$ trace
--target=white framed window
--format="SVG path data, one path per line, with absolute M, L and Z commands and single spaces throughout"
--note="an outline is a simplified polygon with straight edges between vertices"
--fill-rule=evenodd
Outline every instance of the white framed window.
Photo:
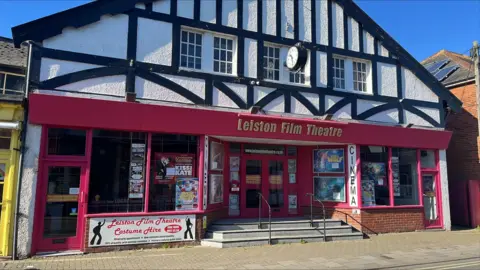
M 216 72 L 228 74 L 233 74 L 233 70 L 234 44 L 234 40 L 229 38 L 224 37 L 220 37 L 214 36 L 214 52 L 213 67 L 213 71 Z
M 265 44 L 264 46 L 263 63 L 264 72 L 263 73 L 264 79 L 279 81 L 280 79 L 280 48 Z
M 305 84 L 305 69 L 303 66 L 303 68 L 295 72 L 289 72 L 289 81 L 293 83 L 304 84 Z
M 345 85 L 345 60 L 341 58 L 333 58 L 333 87 L 337 89 L 342 89 L 342 90 L 346 89 Z
M 353 61 L 353 90 L 363 92 L 367 92 L 367 65 L 365 62 Z
M 202 34 L 187 30 L 181 30 L 181 40 L 180 63 L 180 67 L 201 70 L 202 68 Z

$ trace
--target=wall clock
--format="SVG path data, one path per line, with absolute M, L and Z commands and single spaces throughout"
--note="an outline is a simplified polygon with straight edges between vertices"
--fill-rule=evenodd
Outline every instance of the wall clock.
M 292 71 L 296 71 L 304 67 L 308 58 L 308 51 L 299 43 L 297 43 L 297 44 L 291 47 L 288 51 L 285 63 L 285 65 L 288 69 Z

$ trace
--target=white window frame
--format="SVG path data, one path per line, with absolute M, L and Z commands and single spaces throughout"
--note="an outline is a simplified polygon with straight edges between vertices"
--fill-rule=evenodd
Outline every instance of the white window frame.
M 330 75 L 333 77 L 333 89 L 337 91 L 347 92 L 351 93 L 369 95 L 373 95 L 372 85 L 371 62 L 367 60 L 363 59 L 355 58 L 349 58 L 344 56 L 338 55 L 333 55 L 333 59 L 344 59 L 344 67 L 345 87 L 344 89 L 336 87 L 335 80 L 335 67 L 333 67 L 333 74 Z M 354 62 L 358 62 L 363 63 L 366 65 L 365 87 L 365 91 L 355 90 L 354 86 Z M 335 65 L 335 62 L 331 64 Z
M 236 73 L 236 68 L 237 64 L 236 57 L 236 38 L 234 37 L 223 35 L 213 34 L 213 41 L 214 47 L 213 45 L 212 64 L 212 70 L 214 73 L 218 73 L 228 75 L 235 75 Z M 230 40 L 232 41 L 232 46 L 231 50 L 228 49 L 228 45 L 227 43 L 227 48 L 224 49 L 220 47 L 221 48 L 215 48 L 215 40 L 216 38 L 220 39 L 220 43 L 222 39 L 223 39 L 227 41 Z M 228 52 L 232 53 L 231 61 L 225 60 L 221 60 L 221 54 L 222 50 L 224 50 L 227 58 Z M 225 69 L 226 72 L 221 72 L 220 66 L 222 62 L 226 64 Z M 215 50 L 219 49 L 219 54 L 220 60 L 216 60 L 215 57 Z M 227 72 L 227 67 L 226 67 L 229 62 L 232 66 L 231 70 L 231 74 Z M 219 63 L 219 71 L 215 71 L 215 62 L 218 61 Z
M 282 67 L 281 69 L 282 64 L 280 60 L 281 60 L 281 47 L 270 43 L 264 43 L 264 50 L 265 52 L 265 48 L 273 48 L 273 50 L 279 50 L 278 51 L 278 59 L 275 56 L 275 51 L 272 57 L 268 52 L 265 56 L 265 53 L 261 54 L 263 55 L 264 66 L 262 67 L 264 75 L 267 70 L 267 74 L 272 71 L 274 72 L 273 74 L 273 78 L 269 78 L 265 75 L 263 79 L 271 81 L 280 82 L 282 81 Z M 265 61 L 267 61 L 271 59 L 277 60 L 279 65 L 277 70 L 274 65 L 273 69 L 268 67 L 269 66 L 265 66 Z M 275 79 L 275 72 L 278 72 L 278 79 Z M 269 49 L 266 51 L 269 52 Z
M 8 76 L 12 76 L 21 77 L 25 79 L 25 76 L 26 75 L 7 72 L 0 71 L 0 75 L 3 75 L 4 77 L 3 83 L 0 86 L 0 94 L 5 95 L 7 90 L 12 92 L 16 92 L 20 94 L 23 93 L 24 90 L 19 90 L 7 89 L 6 86 Z
M 189 28 L 182 28 L 180 31 L 180 43 L 179 68 L 200 71 L 203 69 L 203 63 L 204 55 L 203 50 L 204 46 L 203 33 L 193 30 Z M 194 67 L 188 67 L 188 59 L 189 57 L 193 57 L 195 62 L 194 63 Z M 193 56 L 188 54 L 190 45 L 193 45 L 195 49 L 195 53 Z M 189 40 L 190 33 L 194 34 L 195 36 L 195 43 L 191 44 Z M 182 51 L 183 44 L 187 44 L 187 54 L 183 54 Z M 187 59 L 187 66 L 182 66 L 182 57 L 186 57 Z M 187 42 L 183 41 L 182 39 L 183 35 L 183 32 L 187 32 Z M 197 35 L 200 35 L 201 40 L 201 44 L 199 45 L 196 43 Z M 196 52 L 197 46 L 200 46 L 200 56 L 197 56 Z M 198 59 L 200 62 L 200 68 L 196 68 L 196 64 Z
M 353 78 L 353 90 L 358 92 L 367 93 L 368 91 L 368 63 L 367 63 L 363 61 L 354 60 L 352 61 L 353 65 L 352 64 L 353 68 L 352 72 Z M 359 71 L 358 68 L 359 65 L 363 67 Z
M 337 90 L 340 90 L 345 91 L 347 88 L 347 80 L 346 76 L 347 72 L 346 66 L 347 62 L 347 59 L 340 57 L 334 56 L 333 59 L 333 75 L 332 73 L 333 79 L 333 88 Z M 342 62 L 343 62 L 343 69 L 340 64 L 338 67 L 336 66 L 337 60 Z M 337 69 L 341 73 L 339 77 L 336 76 L 337 72 Z M 337 82 L 339 82 L 340 86 L 340 87 L 337 87 Z M 341 86 L 342 80 L 343 82 L 343 89 Z M 343 78 L 342 78 L 341 74 L 343 71 Z
M 311 72 L 310 67 L 311 69 L 310 63 L 311 59 L 310 58 L 310 51 L 308 52 L 308 56 L 307 61 L 304 67 L 298 73 L 290 71 L 284 64 L 286 59 L 289 47 L 282 45 L 268 42 L 264 42 L 264 48 L 267 47 L 277 48 L 279 51 L 279 66 L 278 70 L 279 74 L 278 80 L 268 78 L 264 75 L 262 80 L 278 83 L 303 87 L 310 87 L 311 82 L 310 81 Z M 303 74 L 300 76 L 304 76 L 304 83 L 298 82 L 292 82 L 290 79 L 290 73 L 299 76 L 299 74 Z M 263 53 L 263 61 L 267 61 L 265 56 Z M 265 67 L 262 67 L 262 72 L 265 72 Z

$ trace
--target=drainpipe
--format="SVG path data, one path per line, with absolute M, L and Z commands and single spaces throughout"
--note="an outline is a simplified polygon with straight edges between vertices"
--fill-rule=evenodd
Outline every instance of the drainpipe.
M 28 97 L 30 81 L 30 69 L 32 54 L 32 41 L 29 40 L 22 43 L 22 44 L 27 43 L 29 47 L 28 53 L 27 68 L 27 72 L 25 81 L 24 102 L 24 118 L 22 123 L 22 127 L 20 137 L 20 146 L 19 165 L 18 169 L 19 169 L 17 181 L 16 186 L 16 197 L 15 204 L 13 236 L 12 260 L 17 260 L 17 243 L 18 233 L 17 233 L 19 210 L 20 202 L 19 204 L 20 196 L 21 186 L 23 174 L 24 157 L 25 150 L 27 129 L 28 115 Z

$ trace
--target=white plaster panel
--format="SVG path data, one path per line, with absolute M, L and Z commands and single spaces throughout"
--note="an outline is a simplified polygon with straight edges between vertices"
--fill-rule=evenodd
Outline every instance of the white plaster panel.
M 263 14 L 262 16 L 263 20 L 262 25 L 263 33 L 271 35 L 276 35 L 276 12 L 277 14 L 276 5 L 276 1 L 271 0 L 269 1 L 262 1 L 262 10 Z
M 153 2 L 152 6 L 152 10 L 155 12 L 170 14 L 171 5 L 170 0 L 162 0 L 154 2 Z
M 417 106 L 413 106 L 417 109 L 421 111 L 426 114 L 439 123 L 440 123 L 440 111 L 438 109 L 432 108 L 423 107 Z
M 256 103 L 266 96 L 267 95 L 275 90 L 274 88 L 270 88 L 258 86 L 255 86 L 254 89 L 254 103 Z
M 351 104 L 348 104 L 337 111 L 333 116 L 333 118 L 338 119 L 351 119 Z
M 195 94 L 204 100 L 205 96 L 205 81 L 201 79 L 187 77 L 170 75 L 166 74 L 158 74 L 174 82 Z
M 236 93 L 238 97 L 239 97 L 245 102 L 247 102 L 247 86 L 242 84 L 227 83 L 223 83 L 228 87 L 232 90 L 232 91 Z
M 231 27 L 237 27 L 237 0 L 222 0 L 222 25 L 228 26 Z
M 269 103 L 265 106 L 264 106 L 263 110 L 271 112 L 284 112 L 284 98 L 285 97 L 282 96 L 278 97 Z
M 308 115 L 312 115 L 312 113 L 299 101 L 296 98 L 292 97 L 291 100 L 291 113 L 297 114 Z
M 246 77 L 255 78 L 257 78 L 257 59 L 258 43 L 256 40 L 245 38 L 245 43 L 244 50 L 245 48 L 244 59 L 244 73 Z
M 234 108 L 238 108 L 238 106 L 225 94 L 215 87 L 214 86 L 212 93 L 212 105 L 214 106 L 225 107 Z
M 72 73 L 89 69 L 101 67 L 101 66 L 76 62 L 66 61 L 54 59 L 46 58 L 42 58 L 41 62 L 40 77 L 40 81 L 42 81 L 50 79 L 71 73 Z
M 343 97 L 332 96 L 326 95 L 325 98 L 325 110 L 327 110 L 331 108 L 333 106 L 339 101 L 343 99 Z
M 397 67 L 394 65 L 378 62 L 377 65 L 377 79 L 378 91 L 379 95 L 385 96 L 398 97 L 397 84 L 397 76 L 396 71 Z
M 211 23 L 216 23 L 216 1 L 208 0 L 200 0 L 200 20 L 203 21 Z
M 376 122 L 391 123 L 399 123 L 399 114 L 398 109 L 391 109 L 376 114 L 366 119 L 368 121 Z
M 408 99 L 420 100 L 434 102 L 438 102 L 439 100 L 437 95 L 419 79 L 409 70 L 402 67 L 402 88 L 403 96 Z
M 135 8 L 144 9 L 146 8 L 144 3 L 137 3 L 136 5 L 135 3 Z
M 202 51 L 201 66 L 203 71 L 209 72 L 213 72 L 213 57 L 214 37 L 212 33 L 213 32 L 204 32 L 202 36 Z
M 328 78 L 327 69 L 328 71 L 327 64 L 327 54 L 323 52 L 317 52 L 316 56 L 317 56 L 317 86 L 322 87 L 327 87 L 328 82 Z
M 18 238 L 17 245 L 17 251 L 20 259 L 24 259 L 31 255 L 31 251 L 35 209 L 38 165 L 38 161 L 41 143 L 42 127 L 38 125 L 33 125 L 27 122 L 27 131 L 25 144 L 25 152 L 23 156 L 23 171 L 21 181 L 20 193 L 18 199 L 19 208 L 18 213 L 17 234 Z
M 366 31 L 363 31 L 363 45 L 364 53 L 373 54 L 374 54 L 374 46 L 375 46 L 374 42 L 374 38 L 371 34 Z
M 405 110 L 404 111 L 405 123 L 408 124 L 412 124 L 417 126 L 432 127 L 433 127 L 431 124 L 419 116 L 410 112 L 411 111 Z
M 383 46 L 381 42 L 378 42 L 378 54 L 381 56 L 388 57 L 389 53 L 387 49 Z
M 65 28 L 61 34 L 43 41 L 43 46 L 49 48 L 89 54 L 117 58 L 125 59 L 127 55 L 128 25 L 128 15 L 123 15 L 110 16 L 108 15 L 102 16 L 100 21 L 78 28 Z
M 243 29 L 251 31 L 257 32 L 257 19 L 258 21 L 257 14 L 258 10 L 257 5 L 257 0 L 243 0 Z
M 440 181 L 442 205 L 443 221 L 445 230 L 450 231 L 451 229 L 450 203 L 449 196 L 448 182 L 447 159 L 445 150 L 439 150 L 439 157 L 440 177 Z
M 188 18 L 193 19 L 194 13 L 194 0 L 180 0 L 182 1 L 177 1 L 177 14 L 178 16 Z
M 349 17 L 348 20 L 348 32 L 349 50 L 360 52 L 359 35 L 359 25 L 357 21 L 351 17 Z
M 140 18 L 138 20 L 137 49 L 137 60 L 144 62 L 170 66 L 172 58 L 172 23 Z
M 281 3 L 282 3 L 281 12 L 281 33 L 282 37 L 293 39 L 294 37 L 294 8 L 293 1 L 295 0 L 282 0 Z M 270 21 L 270 23 L 275 24 L 275 21 Z
M 125 96 L 126 79 L 126 75 L 116 75 L 114 76 L 110 76 L 98 78 L 89 79 L 65 85 L 61 86 L 55 89 L 74 91 L 86 93 L 102 94 L 106 95 L 121 96 Z
M 324 45 L 328 45 L 329 40 L 328 33 L 328 21 L 329 17 L 328 10 L 328 1 L 322 0 L 315 0 L 316 2 L 316 11 L 315 9 L 316 15 L 316 42 L 319 44 Z
M 369 110 L 375 107 L 386 104 L 387 103 L 381 102 L 367 100 L 363 100 L 359 99 L 357 101 L 357 114 L 360 114 Z
M 338 48 L 344 48 L 344 31 L 343 8 L 339 5 L 335 3 L 332 3 L 332 14 L 333 42 L 333 46 L 337 47 Z
M 85 92 L 70 92 L 59 90 L 45 90 L 41 89 L 43 90 L 34 90 L 35 93 L 38 93 L 52 95 L 70 97 L 83 98 L 96 99 L 114 101 L 125 101 L 125 97 L 123 96 L 113 96 L 99 95 L 91 93 Z
M 303 96 L 316 108 L 318 109 L 319 107 L 319 98 L 318 94 L 312 93 L 299 93 Z
M 312 42 L 312 18 L 311 1 L 313 0 L 299 0 L 299 39 L 304 41 L 311 42 Z
M 191 104 L 192 102 L 186 98 L 174 92 L 169 89 L 139 77 L 136 77 L 135 85 L 137 97 L 140 98 L 157 100 L 182 103 L 186 103 Z

